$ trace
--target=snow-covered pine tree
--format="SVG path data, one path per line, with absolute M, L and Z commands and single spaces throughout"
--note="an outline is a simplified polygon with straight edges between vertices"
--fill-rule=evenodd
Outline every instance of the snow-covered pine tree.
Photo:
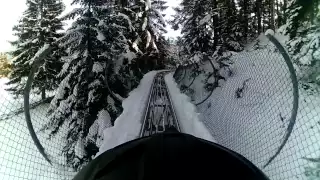
M 219 14 L 218 18 L 220 27 L 217 29 L 221 32 L 218 33 L 220 37 L 218 45 L 219 43 L 223 47 L 224 51 L 240 51 L 244 48 L 243 47 L 241 43 L 243 40 L 243 35 L 244 35 L 241 24 L 241 18 L 239 18 L 239 12 L 237 11 L 236 4 L 235 0 L 225 0 L 221 1 L 218 1 L 218 10 L 211 9 L 212 13 L 217 13 Z M 253 22 L 250 24 L 254 24 Z M 254 26 L 250 26 L 251 28 Z M 251 31 L 249 30 L 249 32 L 253 32 Z
M 60 32 L 63 30 L 63 23 L 59 17 L 64 10 L 64 5 L 61 0 L 41 0 L 39 3 L 39 9 L 40 13 L 38 31 L 38 39 L 39 37 L 38 43 L 41 47 L 45 44 L 51 44 L 52 50 L 49 56 L 43 60 L 43 62 L 35 75 L 35 80 L 33 85 L 41 90 L 41 93 L 43 100 L 46 96 L 46 90 L 55 90 L 58 86 L 59 80 L 56 75 L 60 72 L 62 65 L 61 59 L 60 59 L 64 52 L 64 50 L 59 48 L 57 44 L 55 43 L 57 39 L 61 38 L 64 34 Z
M 167 59 L 169 55 L 169 49 L 170 45 L 164 36 L 164 33 L 167 33 L 167 30 L 165 29 L 167 25 L 166 21 L 164 20 L 165 14 L 161 13 L 169 7 L 165 5 L 168 2 L 161 0 L 152 0 L 151 2 L 151 6 L 149 18 L 149 23 L 148 28 L 150 32 L 151 36 L 151 39 L 154 39 L 154 43 L 153 47 L 155 50 L 152 57 L 157 60 L 156 63 L 156 68 L 158 69 L 162 69 L 166 67 L 164 67 L 167 62 L 168 64 Z
M 226 58 L 222 59 L 221 57 L 228 51 L 238 51 L 242 50 L 241 40 L 242 34 L 240 34 L 241 27 L 242 27 L 237 17 L 237 9 L 234 1 L 209 0 L 207 1 L 197 1 L 183 0 L 179 8 L 176 8 L 177 13 L 174 20 L 170 23 L 175 27 L 182 25 L 182 43 L 179 45 L 181 49 L 179 58 L 182 59 L 183 64 L 195 64 L 202 60 L 204 61 L 211 60 L 214 65 L 213 83 L 205 82 L 204 88 L 209 87 L 209 86 L 215 88 L 219 86 L 219 80 L 226 79 L 219 74 L 221 68 L 228 66 L 224 61 Z M 193 72 L 195 76 L 202 71 L 198 66 L 194 66 Z
M 121 112 L 121 105 L 110 92 L 108 88 L 113 86 L 105 84 L 114 76 L 118 69 L 122 69 L 123 63 L 118 61 L 120 56 L 126 53 L 130 54 L 127 50 L 127 41 L 124 36 L 129 30 L 130 23 L 121 15 L 116 14 L 112 6 L 106 2 L 90 0 L 78 0 L 82 7 L 76 9 L 65 18 L 79 16 L 59 42 L 61 47 L 67 49 L 67 56 L 63 57 L 64 64 L 59 76 L 64 78 L 59 87 L 49 109 L 50 121 L 43 129 L 47 131 L 51 136 L 55 136 L 58 132 L 65 131 L 66 137 L 62 137 L 65 143 L 62 154 L 66 157 L 66 165 L 76 170 L 81 168 L 85 163 L 89 162 L 98 151 L 101 141 L 103 129 L 109 124 L 114 121 Z
M 182 7 L 181 11 L 183 14 L 182 16 L 187 17 L 184 19 L 176 20 L 175 23 L 182 23 L 182 28 L 181 33 L 182 31 L 183 46 L 184 46 L 183 50 L 183 54 L 187 54 L 189 59 L 193 62 L 198 62 L 200 57 L 204 53 L 208 53 L 214 52 L 216 47 L 214 47 L 215 43 L 213 41 L 213 35 L 214 31 L 211 27 L 213 19 L 212 15 L 208 13 L 208 8 L 207 10 L 208 4 L 204 5 L 207 2 L 203 2 L 197 1 L 193 2 L 188 0 L 182 1 Z
M 240 19 L 239 22 L 241 25 L 242 40 L 244 44 L 245 43 L 249 42 L 258 36 L 258 23 L 256 23 L 258 19 L 257 20 L 256 5 L 257 5 L 255 1 L 249 0 L 240 0 L 239 2 L 238 0 L 239 10 L 239 15 Z M 269 8 L 266 8 L 262 6 L 263 8 L 261 9 L 265 9 L 269 10 Z M 261 22 L 264 23 L 266 22 Z
M 290 39 L 287 43 L 287 45 L 289 52 L 292 56 L 293 60 L 298 66 L 300 70 L 299 74 L 305 88 L 309 88 L 315 84 L 320 85 L 320 19 L 319 15 L 320 11 L 317 4 L 313 1 L 295 0 L 290 1 L 287 13 L 288 13 L 288 19 L 286 24 L 281 28 L 284 29 L 284 33 L 288 35 Z
M 122 14 L 126 15 L 134 28 L 135 33 L 133 33 L 128 37 L 129 43 L 130 48 L 133 49 L 137 56 L 135 58 L 133 63 L 140 69 L 144 72 L 150 71 L 156 67 L 158 60 L 163 61 L 167 53 L 165 39 L 162 34 L 166 32 L 165 27 L 166 23 L 163 17 L 162 11 L 167 8 L 165 1 L 157 0 L 158 1 L 148 0 L 143 0 L 141 1 L 134 1 L 130 3 L 120 3 L 126 5 L 122 9 Z
M 195 2 L 195 1 L 184 0 L 179 8 L 175 8 L 176 12 L 174 19 L 171 24 L 175 28 L 182 25 L 183 42 L 184 52 L 183 54 L 188 54 L 192 56 L 196 55 L 196 59 L 204 53 L 211 57 L 215 54 L 220 54 L 226 51 L 238 51 L 242 50 L 241 42 L 243 35 L 241 20 L 234 0 L 219 0 Z M 186 59 L 193 59 L 189 57 Z
M 241 30 L 243 34 L 242 36 L 244 41 L 247 42 L 247 39 L 249 35 L 249 28 L 250 10 L 250 4 L 251 0 L 239 0 L 238 5 L 239 3 L 239 8 L 240 14 L 239 12 L 240 18 Z
M 276 25 L 276 29 L 280 27 L 286 23 L 286 18 L 284 13 L 285 11 L 285 1 L 287 0 L 283 1 L 279 0 L 275 0 L 275 15 L 276 13 L 275 17 L 276 19 L 275 21 Z
M 58 18 L 64 9 L 63 3 L 59 0 L 28 0 L 27 3 L 28 8 L 24 13 L 24 17 L 19 21 L 19 25 L 14 27 L 15 34 L 19 39 L 11 43 L 16 49 L 10 55 L 14 57 L 13 66 L 13 71 L 10 77 L 10 81 L 7 85 L 13 85 L 8 90 L 18 95 L 23 93 L 25 82 L 33 62 L 31 62 L 32 58 L 40 48 L 42 48 L 44 44 L 50 44 L 54 47 L 53 42 L 57 39 L 61 37 L 61 34 L 57 32 L 62 29 L 62 24 L 60 19 Z M 56 76 L 61 68 L 60 56 L 62 51 L 55 46 L 52 52 L 48 58 L 44 59 L 43 63 L 36 73 L 33 85 L 33 89 L 35 89 L 42 94 L 42 98 L 45 99 L 45 90 L 54 90 L 57 86 L 57 80 Z
M 13 63 L 13 67 L 12 72 L 10 76 L 10 80 L 7 84 L 11 86 L 7 90 L 12 92 L 13 94 L 18 95 L 23 94 L 24 89 L 26 80 L 25 79 L 28 75 L 31 67 L 28 62 L 37 52 L 39 47 L 37 43 L 37 37 L 38 33 L 35 27 L 37 27 L 38 23 L 38 6 L 37 1 L 27 0 L 26 4 L 28 9 L 23 13 L 23 17 L 19 20 L 19 24 L 13 27 L 14 34 L 17 38 L 17 40 L 10 43 L 15 47 L 15 50 L 9 53 L 13 58 L 14 56 Z

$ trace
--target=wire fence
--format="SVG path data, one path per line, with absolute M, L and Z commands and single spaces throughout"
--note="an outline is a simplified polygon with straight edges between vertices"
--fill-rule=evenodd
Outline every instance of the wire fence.
M 35 145 L 30 135 L 25 118 L 23 103 L 23 96 L 15 97 L 5 90 L 8 86 L 5 84 L 9 81 L 4 78 L 0 80 L 0 89 L 1 93 L 0 100 L 0 130 L 0 179 L 3 180 L 23 180 L 31 180 L 62 179 L 71 179 L 73 175 L 73 172 L 57 164 L 50 165 L 42 156 Z M 47 111 L 54 92 L 47 93 L 48 98 L 42 100 L 40 94 L 32 93 L 30 97 L 30 110 L 32 119 L 32 123 L 36 133 L 42 145 L 47 153 L 53 156 L 60 157 L 61 149 L 61 142 L 59 138 L 49 140 L 47 135 L 41 132 L 40 130 L 44 124 L 48 121 L 47 115 Z
M 315 85 L 305 84 L 297 81 L 305 78 L 295 72 L 294 66 L 285 50 L 273 36 L 268 36 L 264 43 L 259 41 L 246 50 L 230 57 L 197 63 L 199 73 L 194 81 L 193 73 L 195 65 L 182 66 L 177 69 L 174 76 L 179 85 L 182 92 L 186 93 L 197 106 L 201 118 L 218 143 L 241 154 L 250 160 L 260 168 L 272 179 L 320 179 L 320 94 Z M 219 67 L 219 63 L 225 65 Z

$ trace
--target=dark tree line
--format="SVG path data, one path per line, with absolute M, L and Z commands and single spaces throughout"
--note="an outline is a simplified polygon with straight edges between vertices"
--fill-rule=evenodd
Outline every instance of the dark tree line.
M 224 52 L 233 51 L 241 51 L 245 45 L 251 42 L 270 28 L 289 37 L 289 41 L 285 44 L 295 62 L 303 72 L 301 79 L 308 84 L 312 83 L 320 84 L 319 71 L 320 62 L 319 51 L 319 0 L 254 0 L 207 0 L 199 1 L 183 0 L 181 4 L 175 9 L 176 13 L 173 21 L 170 22 L 174 29 L 181 29 L 182 35 L 180 42 L 180 58 L 187 63 L 198 61 L 206 57 L 210 57 L 216 59 L 222 56 Z
M 208 53 L 214 54 L 214 52 L 221 52 L 229 50 L 236 51 L 240 51 L 244 45 L 260 34 L 268 29 L 274 29 L 278 28 L 286 23 L 287 0 L 259 0 L 255 1 L 251 0 L 209 0 L 199 1 L 183 0 L 179 7 L 176 8 L 176 14 L 174 19 L 171 23 L 174 29 L 181 28 L 183 37 L 184 45 L 187 46 L 183 53 L 193 56 L 198 53 Z

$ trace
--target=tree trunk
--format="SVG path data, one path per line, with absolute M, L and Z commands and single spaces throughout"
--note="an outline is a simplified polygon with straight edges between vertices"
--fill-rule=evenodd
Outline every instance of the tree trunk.
M 46 92 L 45 88 L 42 88 L 41 93 L 42 100 L 45 100 L 46 98 Z
M 265 20 L 264 22 L 265 18 L 265 13 L 264 8 L 260 10 L 263 10 L 261 11 L 262 25 L 262 32 L 265 32 Z M 262 4 L 261 7 L 264 7 L 265 5 L 266 4 Z
M 269 24 L 270 29 L 275 30 L 275 4 L 274 6 L 275 0 L 270 0 L 270 26 Z
M 215 13 L 214 18 L 214 24 L 215 22 L 214 29 L 214 49 L 216 49 L 218 44 L 218 27 L 216 27 L 220 25 L 218 24 L 219 20 L 218 17 Z M 216 0 L 214 0 L 212 1 L 213 7 L 213 8 L 215 11 L 217 7 L 217 3 Z
M 287 20 L 287 13 L 286 15 L 287 7 L 287 0 L 283 0 L 283 16 L 282 21 L 283 19 L 283 24 L 285 24 Z
M 244 35 L 245 42 L 247 42 L 248 32 L 248 4 L 247 0 L 243 0 L 243 18 L 244 22 L 243 20 Z
M 257 20 L 258 25 L 257 26 L 258 30 L 258 34 L 260 35 L 262 31 L 261 22 L 262 21 L 261 16 L 261 0 L 257 0 L 256 3 Z
M 280 13 L 279 2 L 280 4 L 279 0 L 276 0 L 276 7 L 277 21 L 277 27 L 279 27 L 283 24 L 281 24 L 282 20 L 282 15 Z
M 311 5 L 309 6 L 311 6 L 310 11 L 310 18 L 311 24 L 314 24 L 315 17 L 317 12 L 318 12 L 317 9 L 318 7 L 316 1 L 318 0 L 314 1 L 311 1 Z

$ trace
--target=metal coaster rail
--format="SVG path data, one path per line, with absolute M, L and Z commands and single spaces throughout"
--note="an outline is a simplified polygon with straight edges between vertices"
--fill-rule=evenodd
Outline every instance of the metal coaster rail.
M 152 85 L 145 114 L 144 116 L 142 128 L 140 133 L 140 137 L 150 136 L 154 134 L 163 132 L 170 129 L 179 131 L 180 133 L 180 128 L 176 114 L 173 106 L 171 97 L 169 93 L 168 88 L 165 82 L 164 77 L 167 72 L 159 72 L 155 77 Z

